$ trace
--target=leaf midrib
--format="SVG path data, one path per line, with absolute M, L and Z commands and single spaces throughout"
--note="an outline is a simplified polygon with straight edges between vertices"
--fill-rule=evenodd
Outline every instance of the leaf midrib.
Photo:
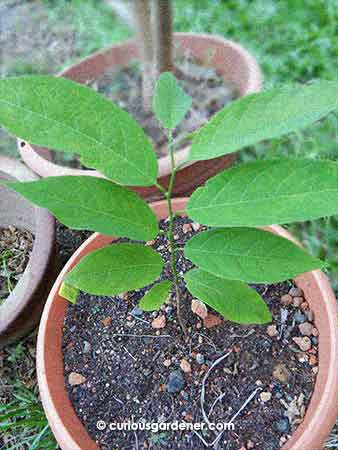
M 110 268 L 109 270 L 93 271 L 89 269 L 88 270 L 90 274 L 95 275 L 99 274 L 102 275 L 111 273 L 116 272 L 122 272 L 124 273 L 129 272 L 133 269 L 141 268 L 146 267 L 160 267 L 163 265 L 160 263 L 156 264 L 147 264 L 133 265 L 129 265 L 128 263 L 128 267 L 127 269 L 117 268 L 118 269 Z M 83 270 L 81 274 L 88 273 L 86 270 Z
M 200 253 L 215 254 L 219 256 L 227 256 L 236 257 L 242 259 L 252 259 L 272 261 L 276 261 L 276 258 L 275 258 L 268 256 L 267 257 L 263 256 L 262 257 L 258 256 L 253 256 L 245 254 L 229 253 L 220 253 L 216 251 L 212 251 L 195 249 L 189 249 L 190 252 L 194 253 Z M 288 262 L 290 261 L 290 258 L 286 257 L 279 257 L 278 255 L 278 260 L 284 261 L 284 260 Z
M 261 203 L 265 201 L 269 201 L 277 199 L 289 199 L 295 197 L 300 197 L 312 194 L 312 195 L 333 192 L 337 192 L 338 194 L 338 189 L 328 189 L 324 190 L 321 190 L 313 192 L 311 191 L 298 194 L 271 196 L 267 198 L 262 199 L 250 200 L 241 200 L 233 202 L 227 202 L 214 204 L 210 204 L 206 206 L 190 207 L 187 208 L 188 211 L 198 210 L 205 209 L 210 209 L 218 207 L 231 206 L 241 204 L 250 204 Z
M 111 214 L 102 210 L 99 210 L 91 208 L 87 206 L 78 205 L 78 208 L 94 213 L 100 214 L 112 219 L 116 218 L 117 219 L 124 221 L 126 224 L 134 227 L 135 226 L 135 222 L 139 224 L 141 226 L 147 228 L 147 229 L 152 227 L 142 222 L 130 221 L 128 219 L 124 219 L 122 215 L 120 216 L 114 215 L 113 213 Z M 52 193 L 51 195 L 55 203 L 60 203 L 62 207 L 63 206 L 62 201 L 58 197 L 54 197 Z M 139 217 L 139 214 L 135 215 Z
M 14 103 L 3 100 L 0 100 L 1 103 L 4 103 L 23 111 L 23 112 L 32 114 L 52 122 L 52 123 L 70 130 L 76 134 L 83 136 L 87 138 L 99 146 L 103 147 L 104 149 L 112 152 L 117 155 L 120 159 L 129 164 L 141 175 L 144 180 L 144 173 L 139 169 L 137 165 L 134 164 L 132 159 L 127 159 L 121 154 L 115 151 L 110 147 L 91 136 L 76 129 L 71 127 L 63 122 L 60 122 L 54 119 L 44 115 L 38 112 L 33 111 L 28 108 L 24 108 Z M 32 142 L 32 144 L 39 145 L 44 145 L 38 143 Z M 151 180 L 153 183 L 153 181 L 150 177 L 147 181 Z M 83 156 L 86 158 L 84 155 L 78 154 L 82 157 Z M 65 150 L 58 150 L 63 151 L 68 152 Z M 90 157 L 86 159 L 91 159 Z

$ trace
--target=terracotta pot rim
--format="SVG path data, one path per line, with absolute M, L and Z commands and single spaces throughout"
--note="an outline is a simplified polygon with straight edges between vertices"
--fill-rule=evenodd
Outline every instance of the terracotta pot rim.
M 33 248 L 29 262 L 22 276 L 12 292 L 0 309 L 1 322 L 0 323 L 0 347 L 12 339 L 13 332 L 16 338 L 21 336 L 20 330 L 11 330 L 16 322 L 28 307 L 33 308 L 33 302 L 36 303 L 34 299 L 38 294 L 38 292 L 44 282 L 47 272 L 51 270 L 51 263 L 54 258 L 55 242 L 55 218 L 46 210 L 41 208 L 35 207 L 33 211 L 35 226 Z M 30 181 L 39 179 L 34 173 L 22 163 L 14 159 L 0 155 L 0 171 L 20 181 Z M 37 318 L 27 318 L 27 322 L 33 321 L 29 325 L 30 328 L 37 323 Z M 25 329 L 25 325 L 22 323 L 23 332 L 30 331 Z
M 262 89 L 263 78 L 259 66 L 251 54 L 239 44 L 231 40 L 222 37 L 204 33 L 174 33 L 174 38 L 177 44 L 182 39 L 187 38 L 210 41 L 215 44 L 227 48 L 230 52 L 235 52 L 241 61 L 242 69 L 245 67 L 247 78 L 245 85 L 238 93 L 242 96 L 259 91 Z M 30 167 L 45 166 L 44 172 L 57 175 L 63 174 L 72 175 L 85 175 L 89 176 L 104 177 L 97 170 L 74 169 L 64 166 L 57 165 L 51 161 L 51 153 L 46 149 L 40 149 L 36 148 L 25 141 L 18 139 L 18 147 L 22 157 L 26 161 Z M 75 67 L 82 63 L 90 62 L 96 58 L 110 53 L 112 49 L 133 49 L 135 52 L 136 41 L 132 38 L 121 43 L 117 44 L 95 53 L 59 73 L 59 76 L 66 76 Z M 168 176 L 171 172 L 170 156 L 165 156 L 158 159 L 158 168 L 159 166 L 158 178 Z M 175 152 L 175 160 L 178 165 L 184 162 L 189 152 L 189 146 Z M 192 162 L 179 169 L 181 171 L 198 162 Z M 23 141 L 26 145 L 22 146 Z M 130 60 L 134 59 L 131 56 Z
M 63 450 L 99 450 L 97 446 L 91 439 L 78 418 L 71 404 L 64 384 L 63 363 L 61 349 L 56 340 L 62 338 L 63 320 L 68 303 L 57 295 L 63 276 L 87 253 L 108 244 L 113 238 L 95 233 L 77 250 L 66 265 L 56 281 L 47 301 L 40 325 L 37 350 L 37 364 L 39 388 L 46 415 L 60 445 Z M 322 271 L 317 270 L 300 276 L 295 279 L 296 285 L 302 289 L 305 297 L 315 311 L 315 324 L 320 331 L 319 348 L 319 370 L 312 398 L 304 419 L 295 432 L 281 450 L 320 450 L 333 425 L 338 414 L 338 308 L 334 294 L 327 278 Z M 159 219 L 167 215 L 166 201 L 159 201 L 151 204 Z M 279 226 L 266 227 L 271 231 L 291 240 L 297 242 L 285 229 Z M 173 199 L 175 210 L 184 210 L 187 198 Z M 50 312 L 56 308 L 61 311 L 58 317 Z M 59 401 L 63 401 L 59 406 L 55 403 Z M 53 356 L 51 361 L 51 351 Z

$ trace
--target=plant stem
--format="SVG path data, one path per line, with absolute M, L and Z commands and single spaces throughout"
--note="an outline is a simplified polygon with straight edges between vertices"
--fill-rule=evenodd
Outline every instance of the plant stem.
M 177 170 L 175 163 L 172 133 L 170 129 L 168 132 L 169 150 L 171 162 L 171 166 L 172 170 L 168 190 L 166 193 L 166 198 L 168 206 L 169 218 L 168 237 L 170 252 L 170 266 L 172 271 L 174 283 L 175 291 L 176 305 L 178 322 L 184 334 L 187 335 L 187 329 L 185 324 L 181 315 L 181 309 L 179 285 L 179 277 L 177 271 L 176 264 L 177 262 L 173 228 L 174 224 L 175 214 L 172 207 L 172 202 L 171 200 L 174 183 Z
M 154 0 L 152 4 L 153 5 L 154 19 L 154 33 L 153 37 L 154 47 L 154 57 L 155 81 L 162 72 L 168 71 L 173 72 L 173 59 L 172 55 L 173 51 L 172 34 L 172 15 L 171 0 Z
M 136 20 L 136 27 L 138 35 L 138 40 L 140 48 L 140 52 L 142 67 L 142 88 L 143 106 L 145 111 L 151 111 L 151 103 L 153 94 L 154 84 L 153 57 L 154 53 L 151 18 L 151 0 L 136 0 L 134 3 L 135 16 Z

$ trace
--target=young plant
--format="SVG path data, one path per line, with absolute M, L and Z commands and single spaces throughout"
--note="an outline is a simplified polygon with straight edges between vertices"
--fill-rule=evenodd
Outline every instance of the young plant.
M 157 219 L 148 204 L 125 186 L 156 186 L 163 192 L 168 204 L 169 225 L 167 235 L 170 251 L 171 280 L 157 281 L 163 269 L 162 257 L 151 248 L 140 243 L 117 243 L 95 251 L 83 258 L 65 278 L 61 294 L 75 302 L 79 290 L 95 295 L 112 296 L 155 283 L 142 299 L 140 305 L 145 311 L 156 310 L 165 302 L 172 290 L 177 306 L 177 319 L 186 334 L 185 320 L 181 315 L 181 303 L 184 299 L 176 264 L 176 252 L 173 231 L 175 215 L 172 205 L 172 192 L 178 167 L 175 162 L 173 131 L 189 110 L 192 101 L 180 87 L 171 73 L 163 73 L 157 81 L 153 103 L 154 114 L 167 132 L 172 170 L 169 185 L 164 187 L 157 182 L 158 166 L 152 144 L 140 126 L 126 112 L 88 88 L 65 79 L 46 76 L 29 76 L 0 80 L 0 122 L 10 132 L 34 144 L 60 151 L 79 153 L 83 165 L 101 172 L 107 179 L 88 176 L 53 177 L 26 183 L 5 182 L 7 186 L 41 207 L 47 208 L 69 228 L 90 230 L 138 241 L 154 240 L 159 231 Z M 228 319 L 240 323 L 266 323 L 272 319 L 264 300 L 247 283 L 276 283 L 294 277 L 302 273 L 327 266 L 324 262 L 313 257 L 291 242 L 257 227 L 309 220 L 338 213 L 338 163 L 329 161 L 300 159 L 271 159 L 236 166 L 217 175 L 193 193 L 184 211 L 190 218 L 211 228 L 191 238 L 184 249 L 185 256 L 196 266 L 184 275 L 186 287 L 192 294 Z M 239 150 L 249 145 L 301 129 L 322 118 L 338 107 L 338 86 L 337 82 L 321 81 L 310 85 L 285 87 L 250 95 L 235 101 L 216 114 L 206 125 L 187 137 L 193 142 L 185 164 L 200 160 L 206 160 Z

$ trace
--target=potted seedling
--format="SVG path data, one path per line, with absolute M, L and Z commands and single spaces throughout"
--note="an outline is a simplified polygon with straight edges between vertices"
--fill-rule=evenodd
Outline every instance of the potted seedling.
M 79 152 L 85 164 L 107 177 L 70 176 L 54 177 L 26 183 L 9 182 L 4 184 L 41 207 L 49 209 L 61 222 L 72 228 L 96 231 L 71 258 L 55 283 L 44 311 L 38 338 L 38 371 L 40 391 L 49 422 L 63 450 L 108 448 L 140 445 L 174 449 L 188 444 L 201 449 L 209 446 L 263 448 L 267 441 L 271 447 L 286 450 L 320 449 L 336 418 L 338 405 L 337 310 L 336 299 L 322 270 L 326 263 L 307 254 L 279 224 L 315 219 L 338 213 L 338 164 L 332 161 L 301 159 L 274 159 L 251 162 L 223 171 L 194 192 L 189 199 L 173 199 L 172 194 L 179 165 L 175 164 L 173 131 L 189 110 L 192 101 L 171 73 L 163 73 L 157 82 L 153 102 L 154 113 L 167 134 L 172 168 L 168 190 L 157 181 L 158 169 L 156 155 L 144 131 L 126 112 L 88 88 L 62 78 L 31 76 L 0 80 L 0 121 L 8 131 L 38 145 Z M 233 102 L 190 136 L 192 143 L 186 162 L 205 161 L 308 126 L 337 108 L 338 86 L 336 82 L 320 81 L 309 85 L 285 87 L 251 95 Z M 133 433 L 113 431 L 107 424 L 124 421 L 133 416 L 138 423 L 181 421 L 205 423 L 205 429 L 153 434 L 141 428 Z M 149 205 L 125 186 L 155 186 L 165 195 L 165 200 Z M 221 422 L 233 424 L 236 433 L 215 430 L 212 425 Z
M 133 115 L 151 138 L 157 153 L 159 169 L 157 181 L 168 189 L 171 171 L 171 161 L 166 152 L 167 138 L 152 112 L 151 105 L 155 81 L 161 72 L 174 70 L 189 91 L 194 100 L 188 116 L 175 131 L 182 139 L 175 149 L 175 159 L 180 168 L 177 173 L 173 196 L 188 195 L 211 176 L 231 165 L 236 157 L 231 153 L 202 162 L 186 162 L 190 142 L 184 140 L 185 133 L 197 128 L 233 98 L 241 97 L 260 90 L 262 86 L 262 77 L 261 72 L 253 57 L 238 44 L 221 37 L 198 33 L 172 33 L 172 22 L 171 1 L 138 0 L 130 3 L 130 12 L 134 18 L 136 33 L 135 38 L 90 56 L 64 71 L 59 75 L 88 85 L 104 94 L 115 103 L 119 103 Z M 63 155 L 57 152 L 51 152 L 45 148 L 33 147 L 29 142 L 20 140 L 18 144 L 23 160 L 37 173 L 41 176 L 72 175 L 85 175 L 101 176 L 99 172 L 85 170 L 85 165 L 74 148 Z M 133 187 L 146 199 L 156 199 L 163 197 L 162 193 L 152 186 Z M 139 63 L 140 71 L 134 68 L 135 62 Z M 137 158 L 133 164 L 138 165 Z

